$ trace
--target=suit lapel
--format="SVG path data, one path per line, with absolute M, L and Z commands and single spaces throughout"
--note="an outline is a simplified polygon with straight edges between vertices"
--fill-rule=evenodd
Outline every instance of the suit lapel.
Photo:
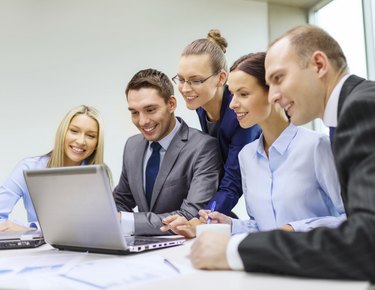
M 347 98 L 355 87 L 365 80 L 355 75 L 351 75 L 344 83 L 340 92 L 338 103 L 337 114 L 337 124 L 339 124 L 340 120 L 340 114 L 344 104 Z M 335 144 L 334 140 L 336 139 L 334 137 L 331 141 L 331 145 L 333 149 L 334 153 L 336 151 Z M 341 128 L 337 128 L 338 131 Z M 330 137 L 331 138 L 331 134 Z
M 150 210 L 152 210 L 157 199 L 161 192 L 161 190 L 166 180 L 175 164 L 182 149 L 185 145 L 188 138 L 188 132 L 189 128 L 183 120 L 179 119 L 181 126 L 180 128 L 172 140 L 166 152 L 161 165 L 154 185 L 152 197 L 150 206 Z
M 130 175 L 133 179 L 134 177 L 134 182 L 136 189 L 136 191 L 140 194 L 135 194 L 134 193 L 135 199 L 138 195 L 139 199 L 138 207 L 144 209 L 148 209 L 148 206 L 145 193 L 144 186 L 143 178 L 144 174 L 143 167 L 143 162 L 148 143 L 143 137 L 139 145 L 135 148 L 134 153 L 133 159 L 134 161 L 133 168 L 128 169 L 130 170 L 129 176 Z
M 339 175 L 340 181 L 341 190 L 341 194 L 345 208 L 348 201 L 346 183 L 347 183 L 346 178 L 343 177 L 343 169 L 342 169 L 339 161 L 341 160 L 343 155 L 347 154 L 347 152 L 342 150 L 342 146 L 339 145 L 343 143 L 340 139 L 341 130 L 340 121 L 340 115 L 346 101 L 348 97 L 356 86 L 360 84 L 364 79 L 354 75 L 351 75 L 344 83 L 340 92 L 338 104 L 337 115 L 337 126 L 335 130 L 335 136 L 333 144 L 332 144 L 337 171 Z M 344 122 L 347 120 L 343 120 L 342 124 Z
M 343 105 L 346 99 L 346 98 L 357 85 L 361 83 L 364 79 L 359 77 L 355 75 L 351 75 L 344 83 L 342 88 L 340 92 L 339 100 L 338 104 L 337 117 L 339 121 L 339 119 L 340 113 Z

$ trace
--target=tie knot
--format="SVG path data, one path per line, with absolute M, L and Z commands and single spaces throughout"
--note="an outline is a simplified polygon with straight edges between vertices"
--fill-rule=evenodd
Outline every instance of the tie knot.
M 151 145 L 150 145 L 153 151 L 153 152 L 157 152 L 160 151 L 161 147 L 161 145 L 157 142 L 152 142 Z

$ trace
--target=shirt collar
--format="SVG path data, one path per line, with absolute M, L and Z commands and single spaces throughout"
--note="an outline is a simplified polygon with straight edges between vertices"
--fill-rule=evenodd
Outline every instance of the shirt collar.
M 298 127 L 290 123 L 289 125 L 280 135 L 269 148 L 269 152 L 273 148 L 277 151 L 278 151 L 280 155 L 283 155 L 286 150 L 287 150 L 289 146 L 296 134 L 298 129 Z M 258 154 L 264 155 L 265 154 L 264 147 L 263 134 L 262 134 L 259 139 L 258 148 L 257 150 Z
M 161 146 L 164 151 L 168 151 L 167 150 L 172 140 L 177 133 L 181 125 L 181 124 L 177 118 L 175 118 L 175 125 L 171 132 L 166 136 L 162 139 L 158 141 L 157 141 Z M 149 147 L 151 151 L 150 143 L 151 144 L 153 142 L 149 142 Z
M 344 83 L 350 75 L 351 74 L 346 74 L 348 75 L 343 76 L 339 82 L 337 83 L 329 97 L 326 107 L 324 112 L 323 119 L 324 124 L 328 127 L 336 127 L 337 125 L 337 114 L 339 97 L 342 87 Z

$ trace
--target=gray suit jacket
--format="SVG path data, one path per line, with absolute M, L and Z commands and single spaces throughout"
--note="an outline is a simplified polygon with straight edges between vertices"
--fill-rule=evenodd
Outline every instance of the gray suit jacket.
M 346 80 L 340 93 L 338 111 L 338 124 L 336 128 L 333 146 L 335 160 L 348 219 L 338 229 L 318 228 L 306 233 L 289 233 L 279 230 L 249 235 L 239 244 L 239 252 L 245 266 L 246 271 L 266 272 L 324 278 L 350 279 L 375 281 L 375 82 L 365 80 L 353 75 Z
M 160 166 L 159 172 L 154 185 L 150 207 L 148 206 L 143 185 L 143 159 L 149 142 L 140 134 L 130 137 L 126 143 L 123 156 L 123 166 L 119 184 L 114 190 L 114 196 L 118 211 L 132 212 L 137 205 L 139 211 L 134 213 L 136 235 L 159 235 L 164 234 L 159 229 L 162 225 L 162 218 L 172 214 L 180 214 L 189 219 L 195 216 L 201 208 L 203 208 L 217 191 L 222 165 L 217 139 L 205 134 L 198 130 L 188 127 L 183 120 L 179 119 L 181 125 L 179 130 L 171 142 Z

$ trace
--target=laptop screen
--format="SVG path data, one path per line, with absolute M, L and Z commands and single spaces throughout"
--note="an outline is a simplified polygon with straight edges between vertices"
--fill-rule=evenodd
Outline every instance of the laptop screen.
M 33 204 L 46 242 L 59 249 L 68 249 L 81 251 L 108 252 L 118 253 L 133 250 L 139 251 L 182 244 L 183 239 L 168 240 L 160 239 L 157 245 L 155 239 L 150 246 L 142 245 L 128 245 L 123 235 L 116 208 L 106 168 L 103 164 L 71 167 L 50 168 L 39 170 L 26 170 L 24 174 Z

